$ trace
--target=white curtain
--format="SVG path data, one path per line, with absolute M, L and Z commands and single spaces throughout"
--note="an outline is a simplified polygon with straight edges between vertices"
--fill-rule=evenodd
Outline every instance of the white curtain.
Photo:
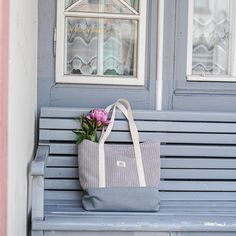
M 231 0 L 195 0 L 194 11 L 194 17 L 193 22 L 194 26 L 193 31 L 193 62 L 192 66 L 193 74 L 198 75 L 224 75 L 228 74 L 228 65 L 229 45 L 230 23 L 230 4 Z

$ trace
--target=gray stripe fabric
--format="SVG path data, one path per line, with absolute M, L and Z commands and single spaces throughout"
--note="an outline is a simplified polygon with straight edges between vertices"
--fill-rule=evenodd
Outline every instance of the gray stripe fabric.
M 139 187 L 140 185 L 137 171 L 136 162 L 133 145 L 107 144 L 105 146 L 105 158 L 106 180 L 106 187 L 110 188 L 119 187 Z M 96 143 L 86 140 L 78 146 L 79 174 L 80 182 L 83 189 L 99 188 L 99 147 L 98 143 Z M 146 142 L 140 144 L 143 163 L 146 182 L 147 187 L 157 188 L 160 182 L 160 144 L 152 142 Z

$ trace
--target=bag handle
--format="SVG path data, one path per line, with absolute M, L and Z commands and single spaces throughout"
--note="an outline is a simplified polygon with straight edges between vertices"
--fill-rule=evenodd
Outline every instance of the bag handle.
M 119 99 L 116 103 L 112 104 L 105 109 L 108 113 L 113 109 L 112 115 L 109 126 L 105 129 L 104 127 L 103 129 L 100 137 L 100 141 L 98 142 L 105 142 L 112 130 L 114 124 L 115 116 L 115 110 L 118 106 L 119 109 L 124 115 L 128 121 L 131 126 L 130 131 L 131 131 L 132 139 L 133 140 L 136 136 L 138 139 L 138 143 L 139 141 L 139 136 L 137 128 L 135 124 L 132 112 L 132 109 L 130 104 L 127 100 L 123 99 Z M 128 108 L 128 109 L 125 107 L 126 105 Z M 106 132 L 106 136 L 105 134 Z
M 139 179 L 140 187 L 146 187 L 146 183 L 145 178 L 143 165 L 141 151 L 139 140 L 139 137 L 137 128 L 134 121 L 131 107 L 129 102 L 124 99 L 119 99 L 117 102 L 107 107 L 106 110 L 108 112 L 112 110 L 112 114 L 111 118 L 110 123 L 105 131 L 102 132 L 99 142 L 99 187 L 101 188 L 105 187 L 105 155 L 104 146 L 105 142 L 110 134 L 114 125 L 116 110 L 117 108 L 124 114 L 128 121 L 130 131 L 134 147 L 136 162 L 137 170 Z

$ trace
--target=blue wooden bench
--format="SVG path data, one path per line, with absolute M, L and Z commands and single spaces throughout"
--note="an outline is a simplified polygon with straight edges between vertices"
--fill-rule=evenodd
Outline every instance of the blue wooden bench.
M 85 109 L 51 108 L 42 108 L 40 117 L 39 144 L 37 154 L 31 168 L 33 178 L 32 193 L 32 236 L 73 236 L 77 235 L 86 236 L 178 236 L 210 236 L 236 235 L 236 114 L 177 112 L 135 111 L 134 115 L 140 134 L 141 141 L 148 140 L 158 140 L 162 141 L 161 150 L 161 207 L 158 213 L 122 213 L 85 212 L 81 206 L 81 199 L 82 193 L 78 178 L 77 148 L 74 141 L 75 137 L 71 130 L 78 128 L 79 122 L 74 119 L 87 110 Z M 117 116 L 117 121 L 109 142 L 131 142 L 125 119 L 121 114 Z

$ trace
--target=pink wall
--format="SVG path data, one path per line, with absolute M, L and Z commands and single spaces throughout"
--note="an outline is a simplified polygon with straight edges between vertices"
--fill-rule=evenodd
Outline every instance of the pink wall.
M 7 108 L 8 86 L 8 32 L 9 34 L 8 24 L 9 8 L 8 1 L 4 0 L 0 0 L 0 236 L 7 236 L 6 230 L 7 222 Z

